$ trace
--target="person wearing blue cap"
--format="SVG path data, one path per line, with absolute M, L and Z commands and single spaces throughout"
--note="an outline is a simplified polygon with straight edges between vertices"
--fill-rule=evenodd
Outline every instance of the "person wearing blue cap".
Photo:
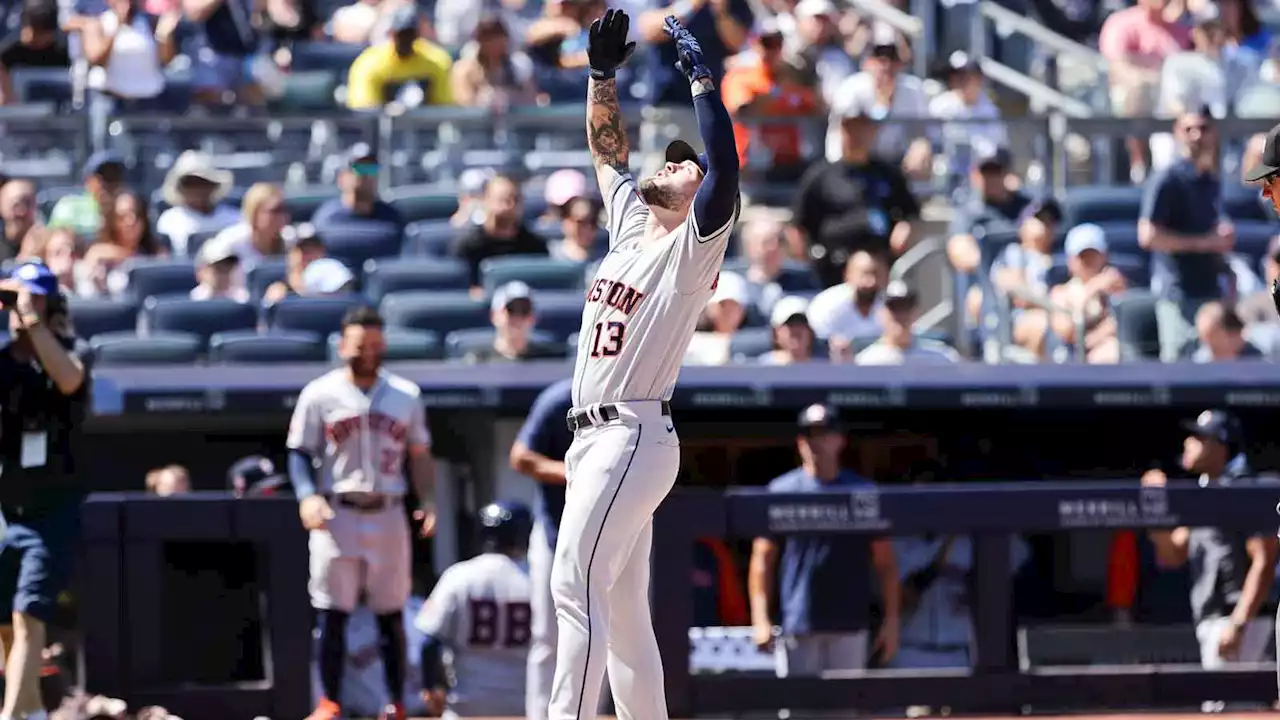
M 118 192 L 123 188 L 125 176 L 125 162 L 123 157 L 116 153 L 108 151 L 98 151 L 89 157 L 82 169 L 82 181 L 85 192 L 65 196 L 57 202 L 50 213 L 47 224 L 51 228 L 68 228 L 81 235 L 94 235 L 100 230 L 102 222 L 102 207 L 109 206 Z
M 453 100 L 450 78 L 452 59 L 447 50 L 420 35 L 418 11 L 415 5 L 410 4 L 394 11 L 390 24 L 391 37 L 387 40 L 371 45 L 356 58 L 349 71 L 347 85 L 347 106 L 356 110 L 377 110 L 394 98 L 394 87 L 415 82 L 422 86 L 424 101 L 427 105 L 451 105 Z
M 8 399 L 0 408 L 0 463 L 5 481 L 0 484 L 0 511 L 8 525 L 0 549 L 17 557 L 18 571 L 13 607 L 14 641 L 5 670 L 6 688 L 0 720 L 17 717 L 44 718 L 39 687 L 39 676 L 46 639 L 46 625 L 56 607 L 56 598 L 67 586 L 77 541 L 79 505 L 85 493 L 78 474 L 77 440 L 88 402 L 88 357 L 77 350 L 57 278 L 42 262 L 28 262 L 17 267 L 10 278 L 0 283 L 0 303 L 9 311 L 11 339 L 0 348 L 0 393 Z

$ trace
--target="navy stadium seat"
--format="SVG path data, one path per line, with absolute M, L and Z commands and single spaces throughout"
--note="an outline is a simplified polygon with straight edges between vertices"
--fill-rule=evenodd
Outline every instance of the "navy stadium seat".
M 1230 184 L 1223 187 L 1223 211 L 1236 222 L 1250 220 L 1274 222 L 1276 217 L 1273 207 L 1270 202 L 1263 200 L 1256 186 Z
M 158 332 L 145 337 L 138 336 L 132 332 L 114 332 L 97 335 L 90 342 L 96 367 L 115 365 L 156 365 L 191 364 L 197 361 L 203 344 L 201 337 L 192 334 L 176 332 Z
M 202 231 L 192 233 L 188 236 L 186 250 L 186 256 L 192 258 L 196 258 L 201 247 L 207 242 L 217 235 L 219 231 Z
M 366 46 L 333 42 L 301 42 L 291 45 L 291 69 L 297 71 L 308 71 L 325 70 L 345 74 L 355 60 Z
M 470 285 L 469 271 L 466 264 L 458 260 L 443 258 L 396 258 L 368 261 L 365 265 L 363 291 L 375 304 L 389 293 L 420 290 L 467 290 Z
M 320 337 L 311 333 L 274 331 L 267 334 L 242 331 L 213 334 L 209 342 L 209 361 L 217 363 L 275 363 L 322 362 L 326 360 L 326 349 Z
M 443 257 L 449 254 L 450 247 L 462 229 L 453 226 L 446 220 L 425 220 L 409 223 L 405 230 L 405 241 L 401 252 L 407 257 L 415 257 L 424 256 Z
M 285 280 L 287 273 L 287 261 L 279 258 L 266 258 L 258 262 L 246 275 L 246 283 L 251 295 L 255 301 L 260 301 L 268 287 L 274 283 Z
M 396 257 L 402 254 L 403 232 L 401 228 L 391 223 L 380 222 L 332 223 L 319 230 L 328 255 L 342 262 L 358 274 L 367 260 Z
M 730 343 L 730 357 L 736 362 L 753 360 L 773 349 L 773 329 L 768 327 L 742 328 L 732 335 Z
M 535 290 L 569 290 L 582 289 L 584 285 L 584 264 L 559 260 L 539 255 L 511 255 L 489 258 L 481 262 L 480 268 L 484 286 L 487 292 L 492 292 L 505 283 L 515 280 L 523 281 Z
M 481 351 L 492 347 L 496 330 L 489 328 L 472 328 L 450 332 L 445 339 L 445 358 L 450 359 L 460 359 L 471 353 Z M 564 344 L 549 334 L 535 330 L 530 335 L 529 344 L 539 346 L 540 358 L 552 354 L 563 354 Z
M 366 299 L 360 295 L 314 297 L 290 296 L 264 309 L 264 319 L 269 328 L 279 331 L 299 331 L 313 333 L 322 338 L 340 329 L 343 316 L 353 308 L 366 304 Z
M 78 336 L 84 339 L 90 339 L 100 334 L 125 332 L 132 334 L 136 333 L 139 308 L 139 304 L 132 300 L 121 300 L 90 298 L 80 298 L 72 296 L 68 300 L 71 320 Z
M 383 199 L 396 209 L 404 222 L 409 223 L 424 220 L 445 220 L 452 216 L 458 206 L 458 196 L 454 194 L 445 194 L 440 192 L 439 188 L 426 188 L 419 186 L 405 186 L 391 189 L 383 194 Z
M 1139 218 L 1141 201 L 1144 189 L 1142 186 L 1084 186 L 1069 189 L 1062 201 L 1064 225 L 1068 227 L 1083 223 L 1099 223 L 1117 221 L 1126 221 L 1135 222 Z
M 1138 242 L 1137 227 L 1136 222 L 1122 221 L 1097 223 L 1104 231 L 1110 254 L 1146 254 L 1145 250 L 1141 248 Z
M 148 332 L 184 332 L 196 335 L 206 340 L 215 333 L 238 330 L 253 330 L 257 324 L 257 311 L 255 306 L 226 299 L 195 300 L 176 298 L 153 298 L 146 299 L 144 304 L 143 317 Z
M 317 187 L 315 188 L 299 188 L 286 191 L 284 199 L 285 206 L 289 211 L 291 217 L 294 222 L 301 222 L 308 221 L 319 207 L 325 202 L 338 196 L 336 189 L 328 187 Z
M 1157 309 L 1158 299 L 1149 292 L 1132 290 L 1112 298 L 1112 311 L 1117 323 L 1117 337 L 1120 344 L 1122 361 L 1132 361 L 1146 359 L 1160 359 L 1160 341 Z
M 581 329 L 582 318 L 585 301 L 583 293 L 575 291 L 547 292 L 535 293 L 533 300 L 535 309 L 537 329 L 563 340 Z
M 188 295 L 197 284 L 194 265 L 191 261 L 178 259 L 156 259 L 137 258 L 128 260 L 124 269 L 128 280 L 128 292 L 134 297 L 141 300 L 151 296 L 161 296 Z
M 434 332 L 393 327 L 388 327 L 383 331 L 386 344 L 386 353 L 383 358 L 388 361 L 438 360 L 443 358 L 443 345 L 438 334 Z M 334 333 L 329 337 L 328 348 L 330 361 L 335 361 L 339 359 L 338 351 L 341 333 Z
M 783 266 L 776 282 L 783 292 L 789 294 L 808 291 L 817 291 L 822 289 L 816 277 L 809 266 L 796 261 L 786 261 Z M 725 261 L 722 266 L 723 270 L 745 275 L 750 262 L 745 258 L 733 258 Z
M 431 331 L 443 335 L 456 330 L 490 326 L 489 302 L 472 298 L 468 293 L 460 291 L 412 291 L 388 294 L 381 302 L 381 313 L 389 326 Z

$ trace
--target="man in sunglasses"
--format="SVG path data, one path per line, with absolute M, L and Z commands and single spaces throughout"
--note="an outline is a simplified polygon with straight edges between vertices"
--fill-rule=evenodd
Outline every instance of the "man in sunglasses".
M 338 223 L 345 228 L 365 224 L 372 226 L 378 224 L 394 226 L 396 231 L 403 232 L 405 223 L 396 208 L 378 198 L 378 183 L 379 165 L 377 155 L 367 143 L 357 143 L 347 152 L 346 161 L 338 176 L 339 197 L 326 201 L 312 214 L 311 223 L 318 228 L 329 228 Z
M 471 363 L 506 362 L 520 362 L 538 359 L 564 357 L 563 347 L 549 347 L 534 340 L 532 334 L 536 321 L 534 298 L 531 288 L 523 281 L 510 281 L 496 290 L 491 301 L 491 322 L 495 331 L 491 345 L 476 350 L 467 354 L 465 359 Z

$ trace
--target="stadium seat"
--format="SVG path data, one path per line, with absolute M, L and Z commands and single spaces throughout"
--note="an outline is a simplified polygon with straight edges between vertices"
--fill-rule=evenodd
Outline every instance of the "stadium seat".
M 1141 200 L 1144 188 L 1140 186 L 1086 186 L 1072 188 L 1068 190 L 1062 203 L 1065 228 L 1084 223 L 1098 223 L 1118 221 L 1136 222 L 1139 216 Z
M 178 332 L 157 332 L 143 338 L 130 331 L 104 333 L 96 336 L 90 341 L 95 367 L 127 365 L 183 365 L 195 363 L 198 359 L 203 343 L 199 336 Z
M 178 259 L 157 259 L 135 258 L 128 260 L 124 268 L 128 281 L 127 289 L 131 296 L 139 300 L 154 296 L 187 296 L 197 284 L 194 266 L 191 261 Z
M 183 332 L 193 334 L 206 341 L 213 333 L 239 330 L 253 330 L 257 324 L 257 311 L 255 306 L 226 299 L 195 300 L 175 298 L 161 298 L 151 297 L 144 302 L 143 316 L 144 335 L 160 332 Z
M 345 74 L 355 59 L 364 50 L 364 46 L 351 44 L 332 42 L 302 42 L 291 45 L 291 69 L 295 71 L 314 71 L 321 70 Z
M 525 256 L 513 255 L 489 258 L 481 262 L 480 268 L 484 286 L 487 292 L 492 292 L 505 283 L 515 280 L 523 281 L 535 290 L 576 290 L 584 288 L 584 264 L 553 259 L 546 256 L 532 255 Z
M 280 95 L 269 99 L 270 110 L 283 113 L 331 110 L 334 104 L 336 90 L 341 82 L 336 72 L 328 70 L 305 70 L 299 71 L 295 69 L 287 77 Z
M 466 264 L 457 260 L 442 258 L 427 259 L 413 258 L 394 258 L 396 259 L 373 260 L 366 262 L 362 287 L 365 294 L 376 304 L 389 293 L 420 290 L 467 290 L 470 285 L 469 273 Z
M 393 327 L 388 327 L 383 331 L 386 344 L 386 352 L 384 359 L 389 361 L 436 360 L 443 359 L 443 345 L 438 334 L 433 332 Z M 333 333 L 329 338 L 328 345 L 329 357 L 331 361 L 339 361 L 338 351 L 341 333 Z
M 328 255 L 342 262 L 358 274 L 367 260 L 397 257 L 402 253 L 403 233 L 401 228 L 391 223 L 373 222 L 371 223 L 331 223 L 320 230 Z
M 71 320 L 78 336 L 87 340 L 101 334 L 110 333 L 121 333 L 136 334 L 138 322 L 139 304 L 132 300 L 120 300 L 93 298 L 81 298 L 73 296 L 68 299 Z
M 253 332 L 239 331 L 213 334 L 209 341 L 209 361 L 215 363 L 263 364 L 279 363 L 324 362 L 327 356 L 326 349 L 319 336 L 305 332 L 291 332 L 275 331 L 261 335 Z
M 1230 184 L 1223 188 L 1223 211 L 1236 222 L 1254 220 L 1258 221 L 1275 222 L 1276 218 L 1275 211 L 1270 203 L 1262 199 L 1256 186 Z
M 572 291 L 548 292 L 537 293 L 534 299 L 537 329 L 560 340 L 567 339 L 571 334 L 580 331 L 585 300 L 582 292 Z
M 284 259 L 272 258 L 267 258 L 258 262 L 246 275 L 246 284 L 255 302 L 259 302 L 269 286 L 276 282 L 285 280 L 287 273 L 287 263 Z
M 1236 220 L 1234 224 L 1236 235 L 1234 252 L 1244 255 L 1250 258 L 1252 264 L 1256 266 L 1258 260 L 1262 258 L 1266 253 L 1271 240 L 1277 233 L 1277 228 L 1272 222 L 1265 220 Z
M 733 334 L 730 343 L 730 356 L 734 362 L 747 362 L 752 361 L 773 349 L 773 332 L 771 327 L 758 327 L 756 328 L 743 328 Z
M 1132 290 L 1112 298 L 1112 311 L 1117 323 L 1117 337 L 1121 347 L 1121 358 L 1125 361 L 1132 361 L 1148 359 L 1159 359 L 1161 354 L 1159 326 L 1157 311 L 1158 298 L 1148 292 L 1137 290 Z
M 472 328 L 450 332 L 445 339 L 445 359 L 461 359 L 471 353 L 493 347 L 495 332 L 492 328 Z M 564 354 L 564 345 L 558 339 L 546 333 L 535 330 L 530 335 L 530 345 L 537 345 L 542 353 Z
M 1104 230 L 1110 254 L 1146 255 L 1146 251 L 1138 244 L 1137 227 L 1136 222 L 1126 221 L 1112 221 L 1096 223 Z
M 336 189 L 326 186 L 317 186 L 291 189 L 285 191 L 284 203 L 294 222 L 301 222 L 308 221 L 319 207 L 325 202 L 338 196 Z
M 423 256 L 442 257 L 448 255 L 450 247 L 461 230 L 451 225 L 447 220 L 425 220 L 410 223 L 405 229 L 405 241 L 402 250 L 403 255 L 407 257 L 419 257 Z
M 201 247 L 209 240 L 216 236 L 221 231 L 202 231 L 191 233 L 188 237 L 186 251 L 186 256 L 192 258 L 196 258 Z
M 472 298 L 468 293 L 461 291 L 410 291 L 387 294 L 380 303 L 381 313 L 389 326 L 431 331 L 443 336 L 455 330 L 490 327 L 490 309 L 487 301 Z
M 292 296 L 264 308 L 264 320 L 267 326 L 274 331 L 299 331 L 313 333 L 322 338 L 340 330 L 343 316 L 351 309 L 366 303 L 365 297 L 358 295 L 312 297 Z
M 24 103 L 53 103 L 60 108 L 69 109 L 73 98 L 73 90 L 70 74 L 65 68 L 60 69 L 36 67 L 15 67 L 9 70 L 11 86 L 16 96 Z
M 443 194 L 438 187 L 403 186 L 387 191 L 382 197 L 400 213 L 403 222 L 410 223 L 425 220 L 446 220 L 458 209 L 458 198 L 456 194 Z
M 810 267 L 802 263 L 794 261 L 786 261 L 776 282 L 784 293 L 790 294 L 808 291 L 817 291 L 822 289 Z M 745 274 L 749 264 L 747 258 L 734 258 L 725 261 L 722 266 L 722 270 Z

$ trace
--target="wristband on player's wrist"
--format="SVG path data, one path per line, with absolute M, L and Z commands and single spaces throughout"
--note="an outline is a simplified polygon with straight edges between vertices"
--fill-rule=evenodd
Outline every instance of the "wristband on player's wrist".
M 590 68 L 589 72 L 592 80 L 601 81 L 615 79 L 616 75 L 616 69 L 605 70 L 594 68 Z

